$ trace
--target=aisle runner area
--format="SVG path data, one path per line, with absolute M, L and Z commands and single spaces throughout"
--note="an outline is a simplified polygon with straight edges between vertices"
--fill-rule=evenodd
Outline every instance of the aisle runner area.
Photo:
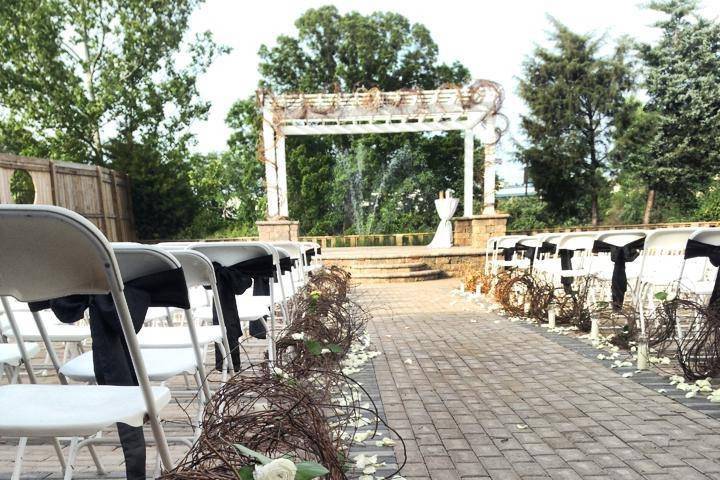
M 375 316 L 370 329 L 375 344 L 384 354 L 373 360 L 387 420 L 403 435 L 408 448 L 407 465 L 402 474 L 407 479 L 507 478 L 608 479 L 720 478 L 720 421 L 690 408 L 606 367 L 600 362 L 536 331 L 486 312 L 450 293 L 457 283 L 454 279 L 410 284 L 360 286 L 359 293 Z M 403 460 L 396 446 L 398 461 Z

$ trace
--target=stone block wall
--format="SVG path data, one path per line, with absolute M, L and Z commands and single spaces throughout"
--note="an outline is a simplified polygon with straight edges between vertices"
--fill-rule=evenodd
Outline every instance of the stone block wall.
M 453 240 L 455 246 L 471 246 L 477 248 L 485 248 L 489 238 L 493 236 L 500 236 L 505 235 L 507 222 L 509 215 L 500 213 L 489 215 L 478 215 L 470 217 L 457 217 L 452 219 L 453 225 Z
M 351 258 L 329 258 L 323 259 L 324 264 L 329 265 L 335 265 L 352 271 L 353 266 L 359 266 L 365 264 L 391 264 L 414 263 L 423 263 L 432 269 L 441 270 L 446 277 L 460 277 L 467 269 L 483 269 L 485 260 L 485 253 L 477 253 L 437 255 L 410 256 Z
M 299 233 L 299 221 L 279 220 L 270 220 L 268 221 L 257 221 L 256 224 L 258 228 L 259 237 L 260 241 L 297 241 Z

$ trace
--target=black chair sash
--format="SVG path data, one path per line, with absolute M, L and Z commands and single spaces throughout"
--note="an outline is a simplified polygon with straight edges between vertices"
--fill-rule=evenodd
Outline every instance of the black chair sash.
M 574 255 L 574 250 L 568 249 L 558 249 L 558 255 L 560 259 L 561 270 L 565 271 L 572 270 L 572 259 Z M 561 276 L 561 283 L 566 294 L 573 294 L 572 286 L 574 281 L 574 277 L 569 277 Z
M 217 284 L 219 301 L 222 311 L 227 334 L 228 345 L 231 351 L 225 353 L 230 355 L 234 370 L 239 371 L 241 364 L 239 346 L 239 338 L 243 335 L 235 296 L 245 292 L 253 283 L 253 279 L 272 270 L 272 255 L 266 255 L 244 261 L 228 266 L 224 266 L 217 262 L 213 262 Z M 261 322 L 250 322 L 250 333 L 260 335 L 265 334 Z M 215 352 L 215 368 L 221 371 L 224 360 L 222 353 L 216 347 Z M 219 321 L 215 299 L 213 299 L 213 324 L 218 325 Z
M 270 277 L 274 281 L 278 281 L 277 273 L 277 269 L 272 266 L 268 271 L 261 275 L 254 277 L 253 294 L 255 296 L 270 296 Z M 291 272 L 293 264 L 298 261 L 286 256 L 285 258 L 280 258 L 280 267 L 281 273 Z
M 318 249 L 310 249 L 305 251 L 305 261 L 306 265 L 310 265 L 311 263 L 312 258 L 316 256 L 321 254 L 321 247 L 316 248 Z
M 701 257 L 706 257 L 714 267 L 720 267 L 720 246 L 708 244 L 691 239 L 689 239 L 686 245 L 685 254 L 685 259 Z M 720 310 L 720 268 L 717 274 L 712 292 L 708 304 L 709 308 L 715 311 Z
M 644 246 L 645 238 L 640 238 L 629 243 L 623 246 L 619 246 L 598 240 L 594 241 L 592 253 L 604 253 L 609 252 L 611 260 L 614 264 L 611 285 L 612 308 L 616 311 L 620 310 L 623 306 L 625 294 L 627 290 L 627 284 L 626 263 L 631 262 L 638 258 Z
M 513 258 L 515 251 L 515 247 L 499 247 L 498 249 L 502 251 L 504 261 L 511 261 Z
M 137 386 L 138 382 L 116 309 L 110 293 L 103 295 L 74 295 L 28 304 L 32 312 L 50 308 L 58 319 L 64 323 L 73 323 L 83 318 L 85 310 L 89 308 L 91 336 L 93 342 L 92 351 L 96 381 L 100 385 Z M 137 278 L 124 284 L 124 292 L 136 334 L 142 327 L 149 307 L 175 307 L 185 309 L 190 309 L 187 287 L 182 267 Z M 137 480 L 146 478 L 145 466 L 146 462 L 145 440 L 142 427 L 134 427 L 118 422 L 117 427 L 125 458 L 127 479 Z
M 551 253 L 555 252 L 556 245 L 548 242 L 542 242 L 541 246 L 537 247 L 529 246 L 522 244 L 518 242 L 514 247 L 515 251 L 520 251 L 524 252 L 525 258 L 529 258 L 530 262 L 530 267 L 532 268 L 536 256 L 547 253 Z
M 524 252 L 524 258 L 529 259 L 530 263 L 530 269 L 532 269 L 537 248 L 535 247 L 525 245 L 518 242 L 516 243 L 514 248 L 515 252 Z
M 543 241 L 540 248 L 540 252 L 538 253 L 555 253 L 557 246 L 556 244 L 550 242 L 544 241 Z

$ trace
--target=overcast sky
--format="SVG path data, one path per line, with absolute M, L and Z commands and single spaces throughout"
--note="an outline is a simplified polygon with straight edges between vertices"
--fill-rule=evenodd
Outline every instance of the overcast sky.
M 366 14 L 376 11 L 393 11 L 402 14 L 412 22 L 424 24 L 430 31 L 439 48 L 440 61 L 449 63 L 457 59 L 468 67 L 473 78 L 486 78 L 502 83 L 507 95 L 503 110 L 511 122 L 510 138 L 518 138 L 518 122 L 524 106 L 516 93 L 522 62 L 536 45 L 547 43 L 548 15 L 555 17 L 575 31 L 607 36 L 609 41 L 626 34 L 643 41 L 651 41 L 658 36 L 658 30 L 651 26 L 658 17 L 641 6 L 647 3 L 634 0 L 399 0 L 336 0 L 332 1 L 300 0 L 207 0 L 194 14 L 191 20 L 191 29 L 196 32 L 210 30 L 217 41 L 233 48 L 231 53 L 217 59 L 198 83 L 203 98 L 213 103 L 208 122 L 199 122 L 193 127 L 199 141 L 196 150 L 202 152 L 218 151 L 225 148 L 229 133 L 223 119 L 234 101 L 252 94 L 258 83 L 258 50 L 261 44 L 273 45 L 277 35 L 297 33 L 293 23 L 306 9 L 334 3 L 342 13 L 354 10 Z M 521 169 L 511 163 L 512 141 L 504 140 L 499 156 L 503 161 L 498 173 L 506 182 L 515 183 L 522 179 Z M 703 14 L 715 18 L 720 16 L 720 0 L 703 0 Z

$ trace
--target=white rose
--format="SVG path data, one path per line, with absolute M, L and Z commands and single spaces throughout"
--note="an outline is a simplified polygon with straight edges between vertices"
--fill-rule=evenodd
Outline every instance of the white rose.
M 256 466 L 253 476 L 255 480 L 294 480 L 297 470 L 295 464 L 290 460 L 283 458 L 278 458 L 265 465 L 260 465 Z

